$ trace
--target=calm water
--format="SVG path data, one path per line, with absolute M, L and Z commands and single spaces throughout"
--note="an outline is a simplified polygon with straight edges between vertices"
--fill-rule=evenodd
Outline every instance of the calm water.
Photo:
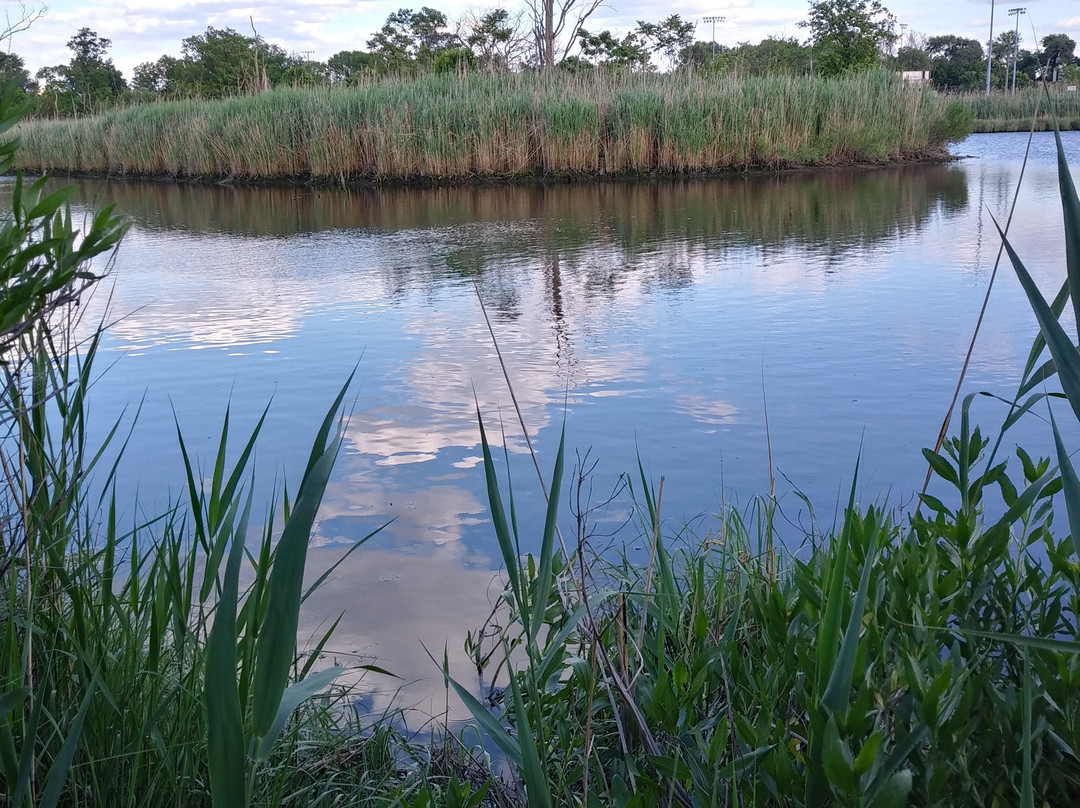
M 112 328 L 103 346 L 114 363 L 94 389 L 93 412 L 102 431 L 125 405 L 146 397 L 123 471 L 148 511 L 183 492 L 173 413 L 190 443 L 210 457 L 229 401 L 237 436 L 273 401 L 258 452 L 260 493 L 268 496 L 285 469 L 294 488 L 319 419 L 354 365 L 349 435 L 321 514 L 313 566 L 322 566 L 346 544 L 392 518 L 383 535 L 351 558 L 308 613 L 312 623 L 345 610 L 336 653 L 372 657 L 412 683 L 398 701 L 440 711 L 443 683 L 419 642 L 436 652 L 448 642 L 453 669 L 468 677 L 460 638 L 484 619 L 498 595 L 497 553 L 487 516 L 474 396 L 494 437 L 504 428 L 525 543 L 539 540 L 540 494 L 478 300 L 487 308 L 530 434 L 548 474 L 563 422 L 571 457 L 592 450 L 591 500 L 601 503 L 639 458 L 655 482 L 663 475 L 666 524 L 705 535 L 722 503 L 744 506 L 769 487 L 768 437 L 791 542 L 811 520 L 801 490 L 827 525 L 846 492 L 861 448 L 860 495 L 865 502 L 910 503 L 925 470 L 919 450 L 936 438 L 998 250 L 989 213 L 1004 221 L 1017 178 L 1026 135 L 973 136 L 954 151 L 975 157 L 941 165 L 692 182 L 371 192 L 297 189 L 208 188 L 149 183 L 83 183 L 84 200 L 112 202 L 134 222 L 110 274 Z M 1063 270 L 1062 228 L 1050 138 L 1039 135 L 1010 233 L 1044 290 L 1057 290 Z M 999 276 L 966 388 L 1011 394 L 1036 326 L 1008 267 Z M 626 495 L 593 515 L 596 542 L 637 543 Z M 398 684 L 369 678 L 370 705 L 384 708 Z M 1034 420 L 1013 439 L 1040 448 L 1047 445 L 1042 424 Z M 1080 134 L 1067 135 L 1074 165 L 1080 165 Z M 979 411 L 992 426 L 1000 412 L 988 403 Z M 104 289 L 89 308 L 101 317 Z

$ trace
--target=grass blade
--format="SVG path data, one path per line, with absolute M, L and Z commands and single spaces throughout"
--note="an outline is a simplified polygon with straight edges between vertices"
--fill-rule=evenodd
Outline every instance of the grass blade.
M 870 579 L 876 557 L 878 532 L 876 523 L 869 525 L 871 533 L 858 588 L 840 650 L 826 690 L 822 697 L 821 704 L 834 715 L 841 715 L 846 712 L 849 701 L 862 620 L 865 608 Z M 852 518 L 853 514 L 849 514 L 848 521 Z
M 233 536 L 213 625 L 207 641 L 204 698 L 207 720 L 207 746 L 211 792 L 214 808 L 230 808 L 249 804 L 246 786 L 247 765 L 244 740 L 243 721 L 237 682 L 237 629 L 236 620 L 240 568 L 244 555 L 244 541 L 251 504 L 250 492 L 238 530 Z
M 1080 421 L 1080 355 L 1053 313 L 1021 260 L 995 220 L 994 222 L 1002 239 L 1015 271 L 1022 285 L 1038 321 L 1043 336 L 1057 367 L 1060 382 L 1074 412 Z
M 1080 201 L 1065 156 L 1059 130 L 1055 123 L 1055 137 L 1060 195 L 1062 204 L 1065 229 L 1066 267 L 1078 335 L 1080 339 Z
M 555 537 L 559 495 L 563 473 L 565 430 L 564 424 L 558 448 L 550 486 L 534 594 L 533 612 L 529 625 L 530 629 L 530 643 L 535 643 L 539 629 L 543 622 L 545 612 L 548 606 L 548 597 L 551 588 Z
M 99 683 L 95 676 L 88 688 L 74 721 L 68 729 L 68 733 L 58 755 L 51 765 L 47 777 L 45 787 L 37 808 L 54 808 L 59 802 L 68 773 L 77 750 L 83 725 Z
M 253 732 L 257 739 L 266 738 L 274 724 L 295 656 L 299 609 L 303 592 L 303 578 L 311 530 L 341 443 L 341 434 L 328 441 L 331 427 L 336 419 L 346 390 L 352 379 L 351 374 L 324 419 L 311 454 L 298 494 L 277 546 L 272 570 L 270 574 L 266 614 L 258 637 L 254 683 Z
M 1069 527 L 1075 553 L 1080 559 L 1080 481 L 1061 437 L 1059 430 L 1051 412 L 1051 424 L 1054 435 L 1057 454 Z

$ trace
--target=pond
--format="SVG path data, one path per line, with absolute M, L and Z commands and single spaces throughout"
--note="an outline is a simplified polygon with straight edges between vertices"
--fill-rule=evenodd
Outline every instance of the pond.
M 471 668 L 461 646 L 465 631 L 481 624 L 500 594 L 499 556 L 488 517 L 476 411 L 478 405 L 493 442 L 505 443 L 524 549 L 537 546 L 544 501 L 495 347 L 496 342 L 543 472 L 549 476 L 561 430 L 565 428 L 568 470 L 587 457 L 591 541 L 639 552 L 641 540 L 623 473 L 639 494 L 638 462 L 654 486 L 662 479 L 666 532 L 705 537 L 722 507 L 750 508 L 775 479 L 782 535 L 795 548 L 813 524 L 831 525 L 859 461 L 859 499 L 899 508 L 910 506 L 926 472 L 920 449 L 933 444 L 949 403 L 999 248 L 991 214 L 1004 223 L 1019 174 L 1027 135 L 984 135 L 957 145 L 958 162 L 701 180 L 400 190 L 210 187 L 149 182 L 81 181 L 81 201 L 95 207 L 112 201 L 133 223 L 104 285 L 87 307 L 87 322 L 111 321 L 103 345 L 108 365 L 90 399 L 99 436 L 143 401 L 121 473 L 121 491 L 137 490 L 140 509 L 153 513 L 184 492 L 175 423 L 208 468 L 227 406 L 238 445 L 270 403 L 257 454 L 257 501 L 267 501 L 286 475 L 294 489 L 320 418 L 353 368 L 347 437 L 320 515 L 311 566 L 320 569 L 352 542 L 386 522 L 391 524 L 349 560 L 309 605 L 307 631 L 345 611 L 331 655 L 376 662 L 402 678 L 368 676 L 360 686 L 372 711 L 394 704 L 442 714 L 444 690 L 433 656 L 447 646 L 453 671 L 467 680 Z M 1046 293 L 1053 295 L 1064 277 L 1063 233 L 1051 136 L 1039 134 L 1009 234 Z M 1037 326 L 1010 268 L 1002 265 L 964 388 L 1012 395 Z M 1033 417 L 1008 439 L 1048 453 L 1046 425 Z M 574 532 L 570 486 L 560 492 L 564 531 Z M 994 430 L 1003 410 L 989 401 L 977 411 Z M 1080 165 L 1080 133 L 1066 134 L 1073 165 Z

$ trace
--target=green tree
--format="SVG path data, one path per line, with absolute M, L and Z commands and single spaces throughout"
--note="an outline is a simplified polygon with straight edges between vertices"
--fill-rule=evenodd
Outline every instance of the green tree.
M 906 46 L 899 49 L 893 63 L 896 70 L 901 71 L 924 71 L 932 69 L 932 60 L 929 54 L 925 50 L 910 46 Z
M 714 55 L 721 50 L 727 50 L 726 46 L 715 46 L 710 42 L 695 41 L 680 50 L 678 57 L 678 66 L 688 68 L 701 69 L 711 65 Z
M 475 71 L 478 64 L 477 58 L 473 51 L 466 47 L 455 47 L 440 50 L 434 57 L 432 68 L 434 73 L 462 73 Z
M 1041 41 L 1042 47 L 1041 57 L 1044 65 L 1053 57 L 1056 53 L 1060 64 L 1066 65 L 1077 61 L 1075 53 L 1076 41 L 1064 33 L 1046 35 Z
M 897 39 L 894 33 L 895 17 L 877 0 L 811 0 L 809 21 L 799 22 L 800 27 L 809 28 L 816 53 L 816 67 L 822 75 L 832 76 L 875 68 L 880 62 L 880 51 Z
M 21 96 L 32 95 L 36 92 L 36 85 L 31 78 L 30 73 L 26 70 L 23 59 L 16 54 L 0 52 L 0 90 L 13 82 L 17 85 Z
M 925 49 L 932 61 L 932 82 L 936 88 L 943 90 L 972 91 L 984 86 L 986 64 L 982 47 L 978 41 L 951 35 L 943 35 L 929 38 Z
M 363 74 L 374 72 L 378 66 L 379 60 L 375 54 L 359 51 L 340 51 L 329 58 L 327 62 L 330 83 L 355 83 Z
M 1023 41 L 1022 34 L 1018 37 L 1014 30 L 1005 30 L 994 39 L 992 74 L 995 85 L 1004 88 L 1010 87 L 1014 53 L 1014 47 L 1018 49 L 1019 43 Z
M 218 29 L 210 26 L 204 34 L 191 36 L 182 40 L 183 67 L 177 71 L 175 91 L 193 93 L 208 97 L 219 97 L 236 94 L 250 89 L 258 84 L 253 39 L 240 34 L 231 28 Z
M 693 22 L 684 21 L 678 14 L 674 14 L 659 23 L 650 23 L 638 20 L 637 34 L 643 42 L 648 50 L 654 54 L 661 53 L 667 57 L 669 64 L 673 67 L 677 65 L 680 53 L 686 48 L 692 44 L 695 26 Z
M 508 47 L 514 38 L 514 29 L 510 24 L 508 10 L 499 8 L 493 10 L 466 24 L 469 31 L 465 39 L 465 43 L 475 55 L 479 68 L 490 71 L 503 70 L 508 69 Z
M 577 34 L 582 56 L 596 65 L 601 66 L 647 70 L 651 65 L 649 50 L 636 31 L 630 32 L 621 39 L 617 39 L 608 29 L 593 35 L 584 28 L 579 28 Z
M 444 13 L 428 7 L 422 7 L 418 13 L 406 8 L 390 14 L 385 24 L 367 43 L 368 47 L 380 60 L 385 70 L 407 70 L 420 66 L 430 68 L 438 51 L 461 45 L 459 38 L 445 30 L 448 23 Z
M 812 48 L 801 44 L 793 38 L 779 38 L 769 37 L 754 45 L 743 43 L 722 55 L 720 59 L 722 69 L 733 70 L 742 75 L 762 76 L 767 75 L 785 75 L 792 76 L 808 74 L 814 64 Z
M 83 27 L 67 42 L 67 46 L 74 54 L 70 64 L 44 68 L 37 73 L 43 88 L 43 96 L 39 101 L 39 108 L 50 109 L 60 114 L 68 114 L 91 111 L 112 104 L 129 89 L 121 73 L 106 55 L 112 41 L 100 36 L 89 28 Z

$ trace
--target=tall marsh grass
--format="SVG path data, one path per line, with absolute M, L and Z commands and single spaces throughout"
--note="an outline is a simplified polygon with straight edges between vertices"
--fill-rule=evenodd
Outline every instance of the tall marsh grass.
M 695 75 L 633 75 L 598 72 L 582 74 L 433 75 L 414 80 L 392 79 L 354 88 L 286 89 L 217 101 L 183 100 L 132 107 L 82 119 L 26 121 L 18 128 L 24 144 L 18 160 L 21 169 L 237 180 L 296 179 L 325 182 L 462 180 L 477 177 L 567 176 L 657 172 L 677 174 L 735 169 L 888 161 L 940 155 L 944 143 L 967 134 L 966 112 L 930 90 L 910 87 L 889 74 L 875 73 L 837 80 L 779 77 L 718 79 Z
M 1057 92 L 1045 94 L 1041 88 L 1025 88 L 1013 94 L 975 94 L 964 98 L 964 103 L 968 104 L 974 113 L 973 131 L 982 133 L 1028 131 L 1034 126 L 1037 131 L 1048 131 L 1053 129 L 1056 121 L 1060 130 L 1080 130 L 1080 92 Z

